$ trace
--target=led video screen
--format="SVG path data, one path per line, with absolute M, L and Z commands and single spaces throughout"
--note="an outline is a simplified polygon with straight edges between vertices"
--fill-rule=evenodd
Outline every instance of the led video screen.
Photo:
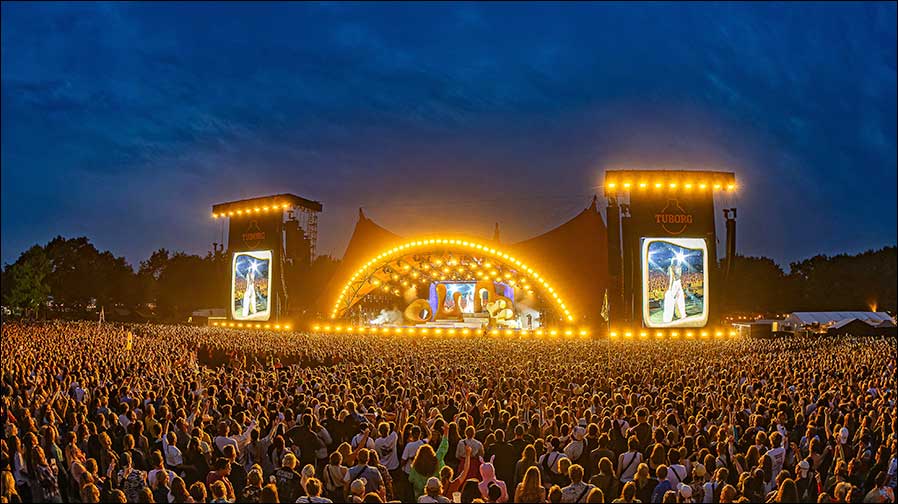
M 231 290 L 231 314 L 233 319 L 238 320 L 265 321 L 269 320 L 271 313 L 271 279 L 272 253 L 269 249 L 264 251 L 256 251 L 238 252 L 233 255 Z
M 643 318 L 644 324 L 648 327 L 656 328 L 675 327 L 704 327 L 708 320 L 708 256 L 706 240 L 698 238 L 643 238 L 641 243 Z
M 475 282 L 440 282 L 447 287 L 446 296 L 444 303 L 444 308 L 448 310 L 454 309 L 455 305 L 454 296 L 457 291 L 461 294 L 458 301 L 461 313 L 474 313 L 475 286 Z

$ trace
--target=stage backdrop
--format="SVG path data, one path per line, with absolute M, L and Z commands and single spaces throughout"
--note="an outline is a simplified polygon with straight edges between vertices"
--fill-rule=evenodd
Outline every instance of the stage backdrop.
M 281 262 L 282 258 L 282 224 L 283 216 L 279 211 L 270 214 L 247 216 L 235 216 L 230 218 L 228 238 L 228 253 L 231 258 L 229 290 L 228 296 L 229 316 L 235 320 L 265 321 L 277 319 L 284 299 Z

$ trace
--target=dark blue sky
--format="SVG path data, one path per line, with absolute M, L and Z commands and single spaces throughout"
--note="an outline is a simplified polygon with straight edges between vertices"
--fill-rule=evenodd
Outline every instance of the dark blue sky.
M 488 236 L 498 220 L 506 240 L 524 239 L 564 221 L 588 204 L 606 167 L 684 167 L 734 170 L 739 179 L 739 252 L 770 256 L 782 263 L 821 253 L 854 252 L 896 243 L 896 4 L 471 4 L 344 4 L 2 3 L 2 261 L 11 263 L 26 247 L 55 237 L 88 235 L 99 247 L 127 257 L 135 265 L 159 247 L 203 253 L 219 238 L 219 224 L 210 218 L 211 203 L 270 193 L 291 192 L 324 202 L 319 251 L 341 255 L 361 205 L 373 219 L 401 234 L 444 228 Z

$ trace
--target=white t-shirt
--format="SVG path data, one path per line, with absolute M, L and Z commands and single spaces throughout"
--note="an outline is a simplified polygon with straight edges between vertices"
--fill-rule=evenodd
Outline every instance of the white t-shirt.
M 418 440 L 406 444 L 402 455 L 402 459 L 407 461 L 403 467 L 403 471 L 407 474 L 410 474 L 411 464 L 416 454 L 419 447 L 425 444 L 426 440 Z
M 681 464 L 673 464 L 668 467 L 668 479 L 673 489 L 677 489 L 679 484 L 685 482 L 684 480 L 687 478 L 687 470 L 685 466 Z
M 351 441 L 351 445 L 353 449 L 358 448 L 364 434 L 359 433 L 354 436 Z M 373 439 L 369 436 L 366 441 L 364 448 L 371 449 L 371 450 L 375 449 L 375 444 Z
M 388 470 L 393 471 L 399 467 L 399 458 L 397 452 L 398 433 L 394 431 L 385 437 L 380 437 L 374 440 L 375 448 L 379 456 L 381 462 Z
M 217 436 L 213 438 L 213 442 L 221 453 L 224 453 L 224 448 L 226 445 L 230 445 L 234 446 L 235 450 L 239 453 L 239 447 L 237 441 L 231 437 Z
M 782 447 L 777 447 L 767 451 L 765 455 L 770 456 L 772 463 L 772 471 L 771 480 L 775 480 L 778 475 L 782 471 L 785 460 L 785 449 Z
M 642 454 L 638 452 L 626 452 L 619 457 L 619 470 L 621 471 L 620 480 L 623 482 L 633 481 L 639 465 L 642 461 Z
M 483 444 L 479 441 L 475 439 L 469 439 L 465 438 L 458 441 L 456 452 L 456 458 L 460 460 L 464 460 L 466 451 L 466 446 L 471 446 L 472 450 L 472 459 L 476 459 L 476 458 L 484 455 L 484 451 Z

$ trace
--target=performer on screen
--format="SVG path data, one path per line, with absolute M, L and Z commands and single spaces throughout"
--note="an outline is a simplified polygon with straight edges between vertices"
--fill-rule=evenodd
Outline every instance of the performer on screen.
M 247 317 L 257 312 L 255 286 L 254 282 L 255 264 L 253 264 L 248 270 L 246 278 L 246 286 L 243 299 L 242 310 L 242 316 Z
M 678 318 L 685 318 L 685 294 L 681 283 L 682 271 L 682 266 L 676 257 L 673 257 L 667 269 L 668 277 L 668 286 L 664 295 L 663 312 L 663 322 L 668 323 L 672 321 L 675 310 L 678 314 Z

